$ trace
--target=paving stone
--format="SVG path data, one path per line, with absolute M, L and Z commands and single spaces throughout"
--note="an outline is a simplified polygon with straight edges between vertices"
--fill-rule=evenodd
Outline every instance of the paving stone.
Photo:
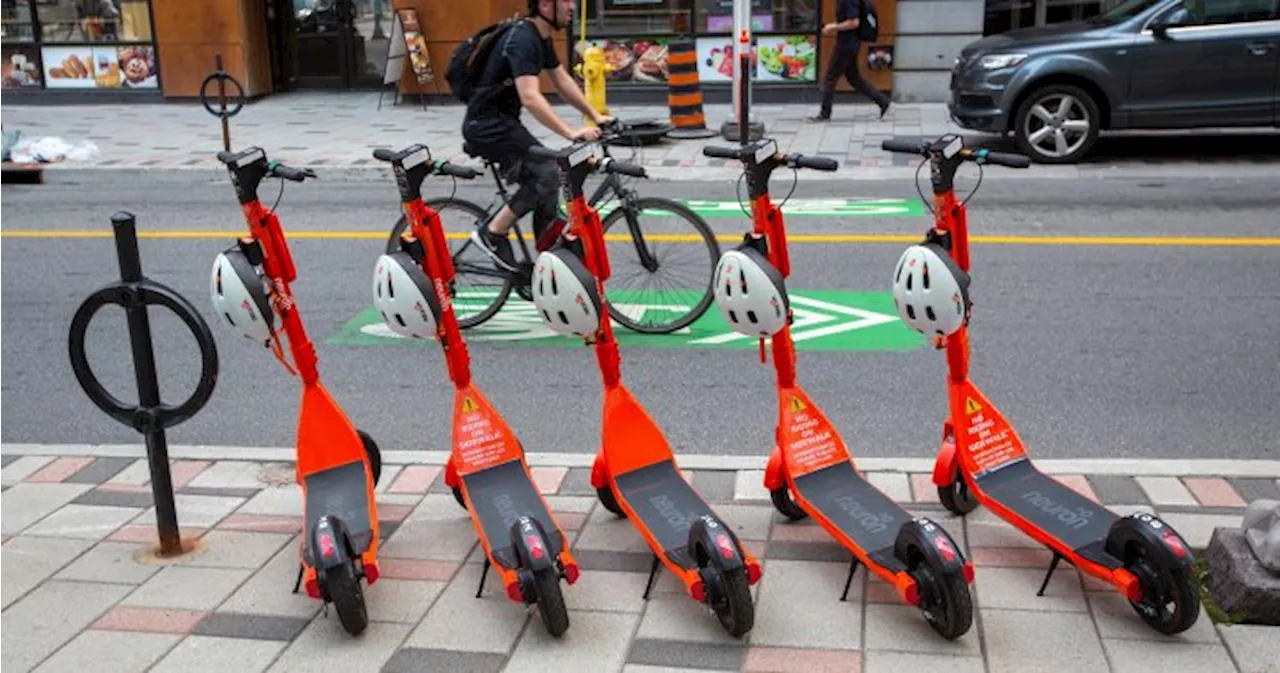
M 577 550 L 607 550 L 613 552 L 650 553 L 650 549 L 642 536 L 628 519 L 616 516 L 601 506 L 593 510 L 574 546 L 575 554 Z
M 1059 564 L 1043 596 L 1036 595 L 1047 569 L 986 567 L 976 569 L 975 583 L 971 586 L 976 589 L 978 603 L 984 608 L 1088 612 L 1078 571 L 1068 564 Z
M 259 488 L 217 488 L 186 486 L 175 492 L 187 495 L 209 496 L 233 498 L 238 498 L 244 500 L 250 499 L 258 495 L 263 490 Z
M 383 464 L 379 480 L 375 487 L 375 493 L 379 494 L 386 493 L 389 488 L 403 470 L 405 466 L 393 465 L 387 465 Z
M 746 648 L 744 644 L 728 645 L 662 640 L 637 639 L 632 644 L 627 659 L 628 663 L 674 667 L 679 666 L 704 670 L 740 670 L 745 660 Z
M 0 485 L 7 486 L 16 485 L 30 475 L 35 473 L 56 459 L 52 456 L 21 456 L 11 462 L 6 463 L 0 471 Z
M 36 669 L 37 673 L 82 673 L 89 670 L 104 673 L 126 673 L 145 670 L 167 653 L 183 636 L 168 634 L 103 631 L 87 631 L 80 634 Z
M 370 620 L 378 622 L 396 622 L 414 625 L 422 618 L 446 586 L 446 582 L 405 580 L 381 578 L 372 585 L 364 588 Z
M 190 526 L 204 528 L 211 528 L 244 503 L 244 498 L 237 498 L 191 495 L 179 493 L 174 495 L 179 526 Z M 136 524 L 155 525 L 155 511 L 154 507 L 145 511 L 131 522 Z
M 181 460 L 179 461 L 171 461 L 171 481 L 175 490 L 183 488 L 202 474 L 214 464 L 210 461 L 192 460 Z M 150 476 L 148 471 L 147 479 L 149 482 Z M 210 486 L 220 486 L 215 483 Z
M 1228 481 L 1220 477 L 1184 477 L 1183 483 L 1204 507 L 1232 507 L 1243 508 L 1247 504 L 1234 489 Z
M 1037 568 L 1043 571 L 1047 569 L 1052 560 L 1052 553 L 1049 549 L 1013 548 L 990 548 L 978 547 L 973 549 L 968 557 L 976 566 L 987 567 L 1028 568 Z
M 391 557 L 426 559 L 462 562 L 478 543 L 478 538 L 468 513 L 457 506 L 451 495 L 428 495 L 403 522 L 382 548 L 381 553 Z
M 116 606 L 100 619 L 95 622 L 90 628 L 103 630 L 147 632 L 186 635 L 208 614 L 207 612 L 143 607 Z
M 405 624 L 383 623 L 373 623 L 357 638 L 353 638 L 343 630 L 335 612 L 330 610 L 328 618 L 319 615 L 279 657 L 268 670 L 272 673 L 312 673 L 316 671 L 378 671 L 391 657 L 411 627 Z
M 852 553 L 828 537 L 827 541 L 815 543 L 789 542 L 774 541 L 767 546 L 767 558 L 792 561 L 846 562 L 852 557 Z
M 753 646 L 749 651 L 743 669 L 747 673 L 785 673 L 793 671 L 806 671 L 806 673 L 857 673 L 862 670 L 862 655 L 858 652 L 834 650 L 784 648 L 780 647 L 763 647 Z
M 407 559 L 386 558 L 380 555 L 378 562 L 380 575 L 385 578 L 406 580 L 429 581 L 446 583 L 451 580 L 457 571 L 459 564 L 453 563 Z
M 417 494 L 426 493 L 431 485 L 442 472 L 442 468 L 438 466 L 412 465 L 407 467 L 398 474 L 394 482 L 389 485 L 386 492 L 391 493 L 410 493 Z
M 1255 478 L 1233 478 L 1229 481 L 1237 492 L 1241 495 L 1246 502 L 1252 502 L 1259 499 L 1267 499 L 1280 500 L 1280 481 L 1271 479 Z
M 0 532 L 11 535 L 16 535 L 90 489 L 90 484 L 49 484 L 19 483 L 5 490 L 0 496 Z
M 141 563 L 134 556 L 145 547 L 135 543 L 104 541 L 94 546 L 55 575 L 57 579 L 138 585 L 146 581 L 160 570 L 160 566 Z
M 1240 673 L 1280 673 L 1280 640 L 1276 636 L 1276 627 L 1270 626 L 1238 624 L 1234 625 L 1220 625 L 1216 627 L 1238 666 Z
M 296 534 L 302 532 L 302 520 L 299 516 L 262 515 L 233 513 L 219 522 L 217 529 L 267 533 Z
M 136 517 L 140 510 L 133 508 L 109 507 L 68 504 L 27 529 L 24 533 L 31 535 L 73 538 L 93 540 L 101 540 L 123 525 Z
M 541 494 L 546 495 L 553 495 L 557 493 L 568 472 L 568 468 L 562 467 L 534 467 L 529 470 Z
M 565 478 L 561 483 L 558 495 L 563 496 L 583 495 L 586 496 L 596 497 L 596 492 L 590 483 L 591 468 L 571 468 L 568 472 Z
M 643 597 L 648 573 L 598 571 L 594 570 L 589 572 L 584 571 L 574 585 L 562 584 L 562 590 L 569 610 L 584 611 L 628 612 L 637 613 L 643 611 L 645 604 Z
M 740 642 L 728 635 L 714 615 L 710 613 L 705 605 L 696 603 L 685 592 L 677 593 L 654 591 L 647 603 L 636 637 L 655 640 L 675 640 L 730 644 Z M 757 601 L 755 623 L 758 631 L 760 623 L 760 609 Z
M 955 640 L 946 640 L 938 636 L 917 607 L 900 603 L 894 604 L 867 604 L 865 615 L 865 651 L 888 650 L 927 654 L 946 655 L 950 657 L 976 657 L 980 659 L 982 655 L 979 633 L 976 622 L 966 634 Z
M 819 543 L 830 542 L 832 538 L 825 529 L 808 519 L 799 521 L 781 520 L 775 518 L 775 524 L 772 528 L 770 541 L 775 542 L 788 542 Z
M 51 580 L 39 586 L 22 599 L 6 609 L 3 616 L 4 628 L 0 630 L 0 668 L 7 671 L 27 671 L 76 636 L 79 632 L 97 619 L 132 589 L 127 586 Z
M 85 505 L 135 508 L 140 511 L 152 506 L 155 502 L 149 490 L 132 491 L 118 490 L 108 487 L 97 487 L 75 498 L 71 503 L 75 505 Z
M 868 481 L 879 490 L 896 502 L 903 504 L 912 502 L 912 495 L 908 475 L 900 472 L 870 472 L 865 475 Z
M 575 547 L 573 553 L 583 571 L 614 571 L 632 573 L 643 573 L 647 576 L 654 558 L 653 554 L 646 547 L 646 552 L 616 552 L 586 549 Z
M 246 488 L 259 489 L 263 487 L 263 482 L 259 480 L 258 475 L 263 468 L 260 463 L 249 461 L 222 460 L 215 463 L 184 484 L 184 486 L 207 488 Z
M 694 470 L 694 482 L 699 493 L 708 503 L 732 502 L 734 498 L 734 493 L 736 481 L 736 472 L 729 470 Z
M 1103 639 L 1104 647 L 1114 673 L 1147 673 L 1154 671 L 1228 671 L 1235 669 L 1224 645 L 1189 644 L 1144 640 L 1121 640 Z
M 1092 490 L 1088 481 L 1084 475 L 1050 475 L 1053 479 L 1064 485 L 1086 498 L 1095 502 L 1099 502 L 1098 497 Z
M 1239 528 L 1242 522 L 1242 514 L 1235 515 L 1184 514 L 1178 513 L 1162 512 L 1160 518 L 1174 528 L 1194 550 L 1206 550 L 1214 529 L 1220 527 Z
M 4 467 L 9 465 L 14 462 L 20 459 L 22 456 L 7 454 L 3 454 L 5 455 L 0 455 L 0 467 Z
M 612 613 L 593 613 L 570 611 L 570 629 L 558 639 L 551 637 L 546 631 L 539 616 L 531 619 L 504 669 L 504 673 L 593 670 L 619 670 L 623 666 L 639 615 Z
M 396 652 L 381 670 L 381 673 L 419 673 L 425 671 L 447 671 L 451 673 L 501 673 L 507 659 L 505 654 L 454 651 L 440 649 L 402 648 Z
M 92 462 L 93 458 L 89 457 L 76 456 L 74 457 L 60 457 L 27 477 L 25 481 L 29 483 L 61 483 L 80 469 Z
M 1144 504 L 1149 502 L 1146 494 L 1130 476 L 1114 475 L 1089 475 L 1087 478 L 1091 486 L 1103 504 L 1123 503 L 1130 504 Z
M 0 557 L 4 569 L 0 591 L 4 608 L 15 602 L 81 554 L 93 544 L 89 541 L 83 540 L 19 536 L 5 542 Z
M 310 618 L 273 616 L 228 612 L 215 612 L 209 614 L 194 627 L 193 633 L 204 636 L 242 639 L 291 641 L 310 624 Z
M 770 502 L 771 496 L 763 484 L 764 470 L 739 470 L 735 479 L 734 497 L 735 501 L 757 501 Z
M 175 565 L 166 567 L 131 593 L 121 604 L 127 605 L 198 610 L 213 610 L 237 589 L 251 574 L 248 569 L 200 568 Z
M 751 636 L 752 645 L 838 649 L 860 649 L 862 645 L 862 582 L 854 582 L 848 602 L 838 600 L 847 575 L 848 563 L 797 562 L 769 560 L 759 585 L 760 591 L 756 609 L 756 620 Z
M 275 555 L 294 536 L 287 534 L 248 532 L 244 531 L 214 530 L 204 535 L 202 539 L 204 547 L 200 554 L 193 556 L 187 565 L 205 567 L 240 568 L 255 570 L 263 565 Z
M 221 673 L 225 671 L 235 671 L 239 673 L 260 673 L 266 670 L 288 643 L 277 641 L 192 635 L 184 639 L 158 662 L 148 673 Z
M 299 566 L 299 536 L 294 536 L 270 561 L 232 593 L 230 597 L 217 608 L 219 612 L 243 613 L 310 618 L 320 610 L 320 603 L 300 590 L 297 594 L 291 593 Z
M 1134 479 L 1146 493 L 1151 503 L 1157 506 L 1168 505 L 1183 505 L 1194 506 L 1199 505 L 1192 495 L 1176 477 L 1157 477 L 1139 476 Z
M 1011 525 L 1002 521 L 982 521 L 966 520 L 965 525 L 965 537 L 970 547 L 1015 547 L 1043 549 L 1043 545 Z M 978 513 L 975 511 L 970 517 Z
M 660 666 L 654 666 L 639 664 L 625 664 L 622 669 L 622 673 L 709 673 L 708 669 L 679 668 Z
M 589 497 L 556 495 L 557 496 L 545 496 L 546 505 L 558 516 L 563 513 L 571 513 L 588 514 L 599 501 L 594 495 Z
M 732 528 L 740 540 L 767 540 L 773 518 L 773 507 L 730 504 L 716 506 L 715 512 L 726 524 Z
M 1126 639 L 1153 640 L 1166 643 L 1217 644 L 1221 642 L 1208 615 L 1203 606 L 1197 621 L 1190 629 L 1174 636 L 1168 636 L 1161 634 L 1150 627 L 1141 619 L 1127 600 L 1114 590 L 1100 592 L 1088 591 L 1087 596 L 1100 636 L 1105 639 Z
M 98 457 L 63 481 L 67 483 L 84 483 L 96 485 L 103 483 L 113 477 L 133 463 L 134 458 Z
M 466 565 L 459 572 L 457 577 L 440 595 L 418 627 L 411 633 L 404 645 L 410 647 L 508 653 L 529 619 L 525 610 L 507 598 L 504 587 L 491 576 L 480 599 L 474 598 L 481 571 L 480 566 Z
M 1109 667 L 1091 618 L 1085 613 L 987 609 L 984 605 L 981 611 L 981 621 L 986 646 L 989 673 L 1024 673 L 1031 670 L 1046 671 L 1104 671 Z
M 133 459 L 131 463 L 122 470 L 106 480 L 105 484 L 136 485 L 144 485 L 148 483 L 150 479 L 149 462 L 145 459 Z
M 979 657 L 962 657 L 938 655 L 912 654 L 900 652 L 878 651 L 869 651 L 863 655 L 863 673 L 893 673 L 907 671 L 934 671 L 950 673 L 985 673 L 984 660 Z
M 940 501 L 937 491 L 937 487 L 932 481 L 932 476 L 929 474 L 917 474 L 910 474 L 910 482 L 913 493 L 913 500 L 918 503 L 939 503 Z

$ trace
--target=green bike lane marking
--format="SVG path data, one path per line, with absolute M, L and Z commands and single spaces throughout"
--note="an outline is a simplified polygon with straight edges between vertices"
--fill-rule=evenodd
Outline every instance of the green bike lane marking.
M 781 205 L 784 216 L 797 217 L 922 217 L 925 211 L 923 204 L 919 199 L 895 198 L 791 198 Z M 736 200 L 673 199 L 705 218 L 749 218 L 750 204 L 746 201 L 740 203 Z M 598 210 L 600 217 L 605 217 L 619 206 L 617 199 L 601 204 Z M 566 207 L 562 201 L 561 210 Z
M 793 315 L 792 334 L 798 351 L 895 351 L 916 349 L 926 344 L 923 337 L 903 324 L 896 314 L 891 293 L 830 290 L 797 290 L 790 293 Z M 578 348 L 583 346 L 583 339 L 558 334 L 544 325 L 533 304 L 513 295 L 494 317 L 482 324 L 464 331 L 467 342 L 537 348 Z M 738 333 L 729 327 L 713 303 L 701 317 L 690 326 L 666 335 L 639 334 L 614 322 L 614 332 L 621 348 L 731 349 L 742 350 L 758 348 L 758 340 Z M 401 337 L 390 330 L 372 306 L 352 318 L 326 340 L 326 345 L 359 347 L 382 346 L 437 347 L 436 342 Z M 695 293 L 685 293 L 686 301 L 663 305 L 634 301 L 635 293 L 613 292 L 614 301 L 619 310 L 636 320 L 650 314 L 666 315 L 687 311 L 697 297 Z

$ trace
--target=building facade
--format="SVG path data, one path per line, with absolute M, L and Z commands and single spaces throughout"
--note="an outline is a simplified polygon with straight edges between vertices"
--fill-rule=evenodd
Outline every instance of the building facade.
M 378 89 L 390 78 L 405 95 L 448 96 L 442 70 L 456 46 L 485 24 L 522 12 L 525 0 L 3 0 L 3 90 L 5 102 L 67 102 L 187 99 L 198 96 L 201 82 L 214 68 L 216 55 L 254 98 L 281 91 L 315 89 Z M 571 29 L 555 39 L 562 62 L 573 63 L 584 44 L 602 47 L 613 69 L 608 78 L 610 100 L 662 101 L 666 99 L 666 55 L 672 39 L 692 40 L 696 47 L 700 79 L 708 101 L 728 100 L 732 74 L 733 0 L 583 0 Z M 1090 17 L 1105 8 L 1098 0 L 873 0 L 881 21 L 879 41 L 863 47 L 863 73 L 875 85 L 901 101 L 946 101 L 949 70 L 957 53 L 968 42 L 994 32 Z M 835 19 L 836 0 L 752 0 L 752 23 L 756 49 L 753 91 L 758 100 L 815 101 L 834 40 L 821 35 L 821 26 Z M 407 24 L 412 61 L 403 67 Z M 868 54 L 891 57 L 889 64 Z

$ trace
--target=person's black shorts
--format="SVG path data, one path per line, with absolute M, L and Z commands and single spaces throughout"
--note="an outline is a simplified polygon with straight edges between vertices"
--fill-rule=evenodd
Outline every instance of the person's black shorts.
M 501 119 L 477 119 L 464 122 L 463 137 L 474 152 L 498 164 L 506 181 L 520 184 L 508 203 L 518 220 L 530 211 L 534 211 L 533 223 L 535 236 L 539 236 L 555 218 L 557 209 L 556 191 L 558 184 L 557 169 L 552 161 L 528 156 L 529 147 L 543 146 L 521 123 Z

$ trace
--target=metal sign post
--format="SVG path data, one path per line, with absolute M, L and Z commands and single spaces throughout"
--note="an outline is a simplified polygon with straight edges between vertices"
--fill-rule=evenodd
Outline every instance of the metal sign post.
M 722 126 L 721 132 L 724 138 L 732 142 L 739 142 L 744 145 L 763 137 L 764 125 L 757 121 L 751 121 L 750 113 L 752 77 L 751 73 L 754 60 L 754 48 L 751 24 L 751 17 L 753 0 L 734 0 L 733 27 L 734 50 L 732 107 L 730 115 Z

